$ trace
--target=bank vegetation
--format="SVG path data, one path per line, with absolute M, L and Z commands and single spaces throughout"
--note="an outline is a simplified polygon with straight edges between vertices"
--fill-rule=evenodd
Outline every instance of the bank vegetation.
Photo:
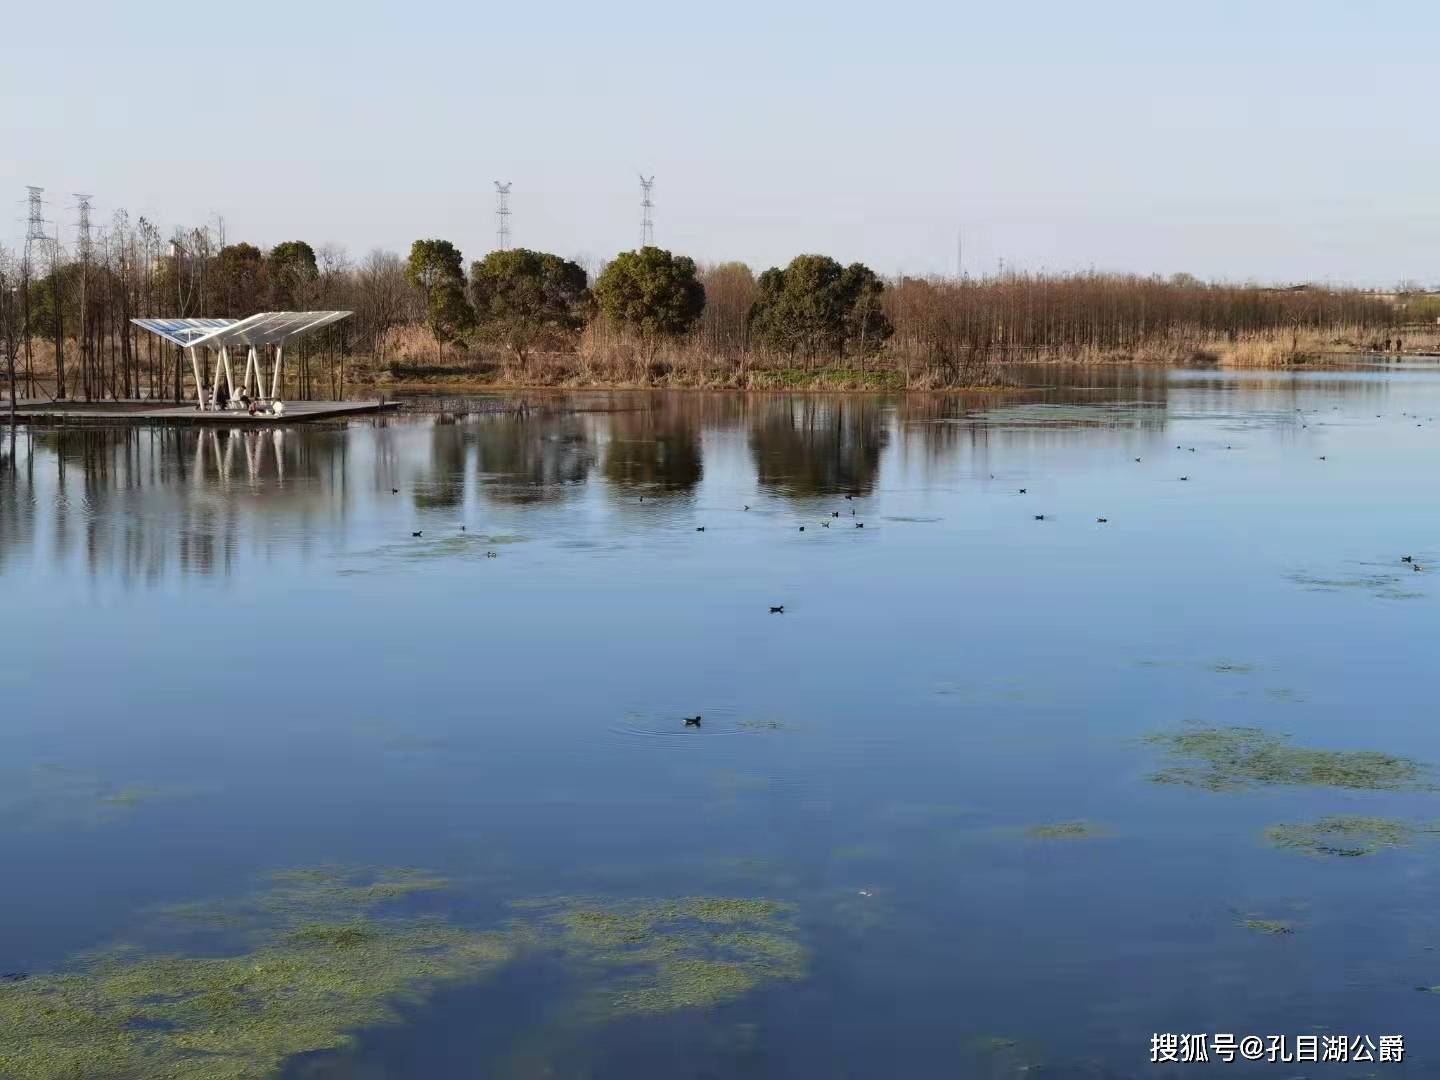
M 189 368 L 179 350 L 137 329 L 130 319 L 161 316 L 241 317 L 265 309 L 348 309 L 355 316 L 301 343 L 286 374 L 286 398 L 332 398 L 418 386 L 644 386 L 755 389 L 927 389 L 1005 385 L 1015 363 L 1160 363 L 1284 367 L 1358 354 L 1440 351 L 1440 297 L 1417 291 L 1387 294 L 1309 285 L 1277 287 L 1095 272 L 1063 274 L 1008 273 L 980 278 L 883 278 L 863 265 L 807 254 L 757 274 L 742 262 L 707 265 L 653 246 L 619 254 L 594 272 L 560 255 L 519 249 L 492 252 L 466 266 L 461 251 L 444 239 L 417 240 L 406 257 L 379 249 L 354 260 L 342 248 L 289 241 L 266 250 L 227 238 L 223 222 L 164 235 L 153 223 L 121 214 L 76 252 L 38 245 L 27 258 L 0 248 L 0 341 L 6 384 L 22 397 L 182 399 Z

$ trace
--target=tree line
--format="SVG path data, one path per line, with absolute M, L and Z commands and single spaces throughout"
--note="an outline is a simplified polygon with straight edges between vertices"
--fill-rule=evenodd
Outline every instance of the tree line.
M 376 249 L 356 262 L 342 248 L 292 239 L 264 250 L 247 242 L 228 242 L 223 221 L 164 235 L 153 223 L 120 212 L 99 238 L 66 255 L 52 247 L 27 261 L 0 248 L 0 346 L 6 353 L 10 386 L 29 396 L 48 386 L 58 398 L 182 397 L 187 369 L 179 352 L 131 325 L 134 317 L 181 316 L 241 317 L 262 310 L 348 308 L 355 316 L 302 342 L 286 392 L 292 397 L 341 396 L 349 378 L 421 370 L 427 360 L 504 367 L 517 382 L 535 378 L 534 365 L 587 370 L 598 380 L 651 382 L 682 369 L 724 385 L 755 372 L 882 371 L 904 385 L 958 385 L 1006 360 L 1172 356 L 1257 335 L 1348 335 L 1362 346 L 1399 321 L 1396 306 L 1359 290 L 1302 286 L 1285 289 L 1106 273 L 1008 274 L 979 278 L 882 278 L 866 266 L 808 253 L 757 275 L 742 262 L 701 267 L 691 258 L 652 246 L 618 254 L 592 275 L 574 259 L 527 249 L 493 251 L 466 267 L 460 249 L 444 238 L 417 239 L 406 257 Z

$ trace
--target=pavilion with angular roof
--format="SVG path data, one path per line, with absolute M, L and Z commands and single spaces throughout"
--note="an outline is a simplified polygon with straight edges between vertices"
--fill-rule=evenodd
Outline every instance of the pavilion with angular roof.
M 214 411 L 223 375 L 231 399 L 237 398 L 237 387 L 231 364 L 231 349 L 246 348 L 246 367 L 239 389 L 264 403 L 273 404 L 279 397 L 285 346 L 301 337 L 349 317 L 350 311 L 285 311 L 258 313 L 242 319 L 212 318 L 192 318 L 132 319 L 133 323 L 184 349 L 190 359 L 196 390 L 196 399 L 200 411 Z M 263 365 L 268 351 L 274 348 L 269 390 L 266 394 Z M 219 353 L 207 398 L 205 385 L 211 350 Z

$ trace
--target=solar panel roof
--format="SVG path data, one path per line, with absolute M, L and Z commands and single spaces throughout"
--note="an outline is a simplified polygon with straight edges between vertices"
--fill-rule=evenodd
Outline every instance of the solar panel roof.
M 352 313 L 348 311 L 300 311 L 296 312 L 263 312 L 241 319 L 133 319 L 134 323 L 184 347 L 202 346 L 215 347 L 238 345 L 253 346 L 280 344 L 349 317 Z
M 135 324 L 172 342 L 183 347 L 188 346 L 220 329 L 234 324 L 238 320 L 213 318 L 188 318 L 138 319 L 131 320 Z

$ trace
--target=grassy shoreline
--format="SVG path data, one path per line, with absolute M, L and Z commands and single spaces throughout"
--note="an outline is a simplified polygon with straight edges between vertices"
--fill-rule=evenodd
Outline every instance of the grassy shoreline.
M 1027 389 L 1016 375 L 1020 368 L 1111 366 L 1216 370 L 1262 370 L 1291 371 L 1440 356 L 1440 328 L 1408 334 L 1404 353 L 1374 349 L 1371 344 L 1318 333 L 1249 335 L 1230 340 L 1229 336 L 1147 342 L 1131 349 L 1066 348 L 998 350 L 942 365 L 916 358 L 884 353 L 860 362 L 832 360 L 807 366 L 754 357 L 739 359 L 688 349 L 644 362 L 632 356 L 601 363 L 578 352 L 535 354 L 524 365 L 474 351 L 417 359 L 412 352 L 385 361 L 365 354 L 344 359 L 343 380 L 316 373 L 305 396 L 292 381 L 281 395 L 291 400 L 370 397 L 422 393 L 464 393 L 596 390 L 690 390 L 768 393 L 911 393 L 940 392 L 1005 393 Z M 50 397 L 54 390 L 53 365 L 41 361 L 35 371 L 39 394 Z M 311 359 L 317 369 L 334 373 L 335 358 L 321 355 Z M 8 387 L 0 386 L 0 396 L 8 397 Z M 73 387 L 69 398 L 81 399 Z

